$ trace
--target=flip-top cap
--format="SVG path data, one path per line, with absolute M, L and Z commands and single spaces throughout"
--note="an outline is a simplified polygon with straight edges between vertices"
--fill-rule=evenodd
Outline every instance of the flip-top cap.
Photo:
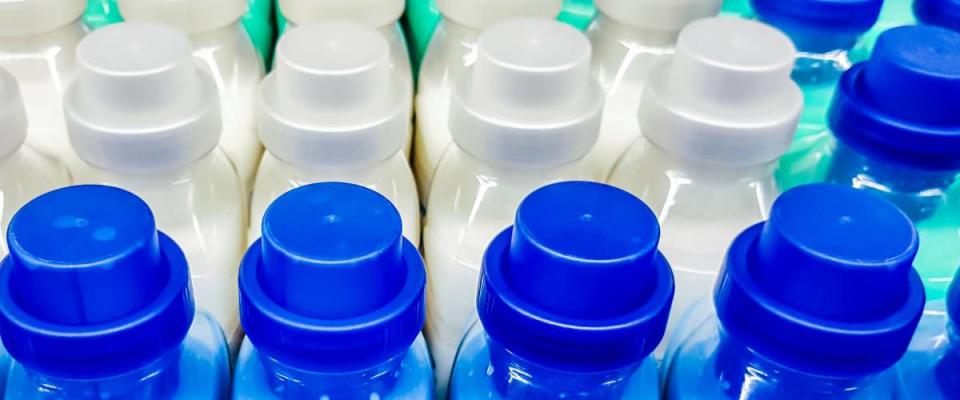
M 122 374 L 152 362 L 179 347 L 193 320 L 194 305 L 186 259 L 178 246 L 167 236 L 157 231 L 154 218 L 146 203 L 131 193 L 112 187 L 91 185 L 64 188 L 43 195 L 26 204 L 12 219 L 7 234 L 10 255 L 4 259 L 0 268 L 0 328 L 4 345 L 14 359 L 30 370 L 63 378 L 88 379 Z
M 543 366 L 586 371 L 610 370 L 638 363 L 653 351 L 663 336 L 674 292 L 673 274 L 666 260 L 657 249 L 660 232 L 655 215 L 643 202 L 627 192 L 605 184 L 582 182 L 565 182 L 545 186 L 526 197 L 518 208 L 515 225 L 496 236 L 485 252 L 477 305 L 480 320 L 489 336 L 513 353 Z
M 925 24 L 936 25 L 960 32 L 960 1 L 956 0 L 913 0 L 913 10 L 916 17 L 919 21 Z
M 560 12 L 563 4 L 563 0 L 436 0 L 436 6 L 443 16 L 460 24 L 475 28 L 483 28 L 508 19 L 526 17 L 551 19 L 556 17 Z
M 10 37 L 34 35 L 49 32 L 77 21 L 83 14 L 86 9 L 87 1 L 81 0 L 5 0 L 0 2 L 0 37 Z
M 373 28 L 377 28 L 391 24 L 396 23 L 402 15 L 405 8 L 405 0 L 279 0 L 279 7 L 286 19 L 297 25 L 329 21 L 349 21 L 361 24 Z
M 194 64 L 191 42 L 186 35 L 169 26 L 150 22 L 126 22 L 98 29 L 82 40 L 77 49 L 77 76 L 65 92 L 64 107 L 70 140 L 78 155 L 89 163 L 106 170 L 153 171 L 183 167 L 197 160 L 213 150 L 219 141 L 222 125 L 217 90 L 211 77 L 205 68 Z
M 736 165 L 754 165 L 776 160 L 788 149 L 796 129 L 803 103 L 802 93 L 790 77 L 795 58 L 795 50 L 789 39 L 773 28 L 757 22 L 727 17 L 718 17 L 696 21 L 680 32 L 675 55 L 654 68 L 641 97 L 639 123 L 646 138 L 669 153 L 685 159 L 707 164 Z
M 801 186 L 785 192 L 775 201 L 768 221 L 749 228 L 737 237 L 729 250 L 715 290 L 714 299 L 720 321 L 729 334 L 763 356 L 789 367 L 821 376 L 861 376 L 885 370 L 898 361 L 905 352 L 921 316 L 925 300 L 923 284 L 912 265 L 920 242 L 915 228 L 906 215 L 893 205 L 869 193 L 844 186 L 819 184 Z
M 149 21 L 163 23 L 174 26 L 190 34 L 214 30 L 237 22 L 247 11 L 248 4 L 246 0 L 118 0 L 121 15 L 128 21 Z
M 877 22 L 884 0 L 751 0 L 752 8 L 761 21 L 773 25 L 786 33 L 794 42 L 798 49 L 805 52 L 822 52 L 852 48 L 860 37 L 865 33 Z

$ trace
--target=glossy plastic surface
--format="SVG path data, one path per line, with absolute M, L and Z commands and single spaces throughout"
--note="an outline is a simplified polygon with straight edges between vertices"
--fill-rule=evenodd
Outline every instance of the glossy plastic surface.
M 229 356 L 223 334 L 215 320 L 207 313 L 199 310 L 181 346 L 160 361 L 119 376 L 95 380 L 64 380 L 33 374 L 15 362 L 7 371 L 8 384 L 5 392 L 5 398 L 31 400 L 53 400 L 68 399 L 91 400 L 116 400 L 127 399 L 158 400 L 178 398 L 204 400 L 223 400 L 229 392 L 230 384 Z
M 16 151 L 0 159 L 0 204 L 0 231 L 6 232 L 11 219 L 16 211 L 33 198 L 54 189 L 70 184 L 70 178 L 64 168 L 51 157 L 36 151 L 27 145 L 23 145 Z M 4 256 L 8 253 L 5 235 L 0 240 L 0 255 Z
M 455 400 L 490 399 L 494 400 L 509 399 L 541 399 L 652 400 L 660 398 L 659 377 L 656 360 L 650 357 L 635 365 L 616 370 L 593 374 L 556 371 L 540 367 L 507 352 L 497 345 L 491 346 L 491 340 L 478 321 L 469 329 L 460 346 L 457 362 L 452 373 L 449 399 Z M 505 359 L 507 371 L 499 371 L 491 361 L 491 352 L 499 351 Z
M 302 379 L 293 379 L 277 372 L 271 373 L 262 360 L 264 355 L 258 352 L 249 340 L 245 340 L 240 350 L 234 375 L 233 399 L 242 400 L 309 398 L 322 398 L 327 395 L 331 400 L 342 397 L 363 399 L 374 398 L 384 400 L 433 400 L 433 377 L 431 363 L 425 340 L 420 336 L 403 357 L 398 370 L 394 371 L 396 380 L 389 385 L 381 385 L 377 376 L 366 376 L 358 380 L 351 380 L 349 376 L 344 374 L 318 374 Z M 323 391 L 324 382 L 331 390 Z
M 954 399 L 960 388 L 960 380 L 956 373 L 960 365 L 960 336 L 957 332 L 956 327 L 949 319 L 945 301 L 935 301 L 928 304 L 907 353 L 896 367 L 905 386 L 905 399 L 928 400 Z
M 521 168 L 492 165 L 453 147 L 444 158 L 437 173 L 432 198 L 436 199 L 428 207 L 424 228 L 423 249 L 429 273 L 427 335 L 437 372 L 438 384 L 443 391 L 460 340 L 475 309 L 475 295 L 484 251 L 496 234 L 512 224 L 518 206 L 524 197 L 538 188 L 550 183 L 569 180 L 587 180 L 591 177 L 581 162 L 550 168 Z
M 960 31 L 960 1 L 952 0 L 918 0 L 913 2 L 913 11 L 917 18 L 921 23 L 942 26 L 956 31 Z

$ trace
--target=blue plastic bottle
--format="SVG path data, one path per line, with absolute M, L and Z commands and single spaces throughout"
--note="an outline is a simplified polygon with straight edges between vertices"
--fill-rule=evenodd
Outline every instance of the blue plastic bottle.
M 842 73 L 852 65 L 850 59 L 865 50 L 858 40 L 877 22 L 884 0 L 750 0 L 757 19 L 779 28 L 790 37 L 798 51 L 791 78 L 800 86 L 804 95 L 804 109 L 800 119 L 796 136 L 789 150 L 780 158 L 780 166 L 775 176 L 782 191 L 802 184 L 822 181 L 825 171 L 825 161 L 830 155 L 830 138 L 826 120 L 827 110 L 837 83 Z
M 954 280 L 950 287 L 945 301 L 935 301 L 928 304 L 909 349 L 907 353 L 897 366 L 906 388 L 906 399 L 921 400 L 960 399 L 960 329 L 960 281 Z
M 223 333 L 209 314 L 195 310 L 187 262 L 178 245 L 157 229 L 149 206 L 133 194 L 117 188 L 90 185 L 69 187 L 44 194 L 25 205 L 12 219 L 7 234 L 11 254 L 0 264 L 0 330 L 3 342 L 14 361 L 10 369 L 5 394 L 6 399 L 222 399 L 229 391 L 228 355 Z
M 836 185 L 819 184 L 801 186 L 786 192 L 774 203 L 769 220 L 746 229 L 732 244 L 714 293 L 715 310 L 690 309 L 689 314 L 706 318 L 689 318 L 680 326 L 682 342 L 670 344 L 667 377 L 667 399 L 897 399 L 902 390 L 892 366 L 903 356 L 924 307 L 924 289 L 912 263 L 918 247 L 918 235 L 908 218 L 894 206 L 874 195 Z
M 427 400 L 433 397 L 433 373 L 425 342 L 420 335 L 425 316 L 424 290 L 426 279 L 423 261 L 416 248 L 402 236 L 400 215 L 389 200 L 374 191 L 349 183 L 318 183 L 291 190 L 274 201 L 265 212 L 262 225 L 262 237 L 249 248 L 240 267 L 240 316 L 247 335 L 242 345 L 234 376 L 233 398 L 238 399 Z
M 656 362 L 649 356 L 663 336 L 674 291 L 673 273 L 657 247 L 660 233 L 655 214 L 632 194 L 608 185 L 583 182 L 565 182 L 546 186 L 525 197 L 517 211 L 515 225 L 496 236 L 485 252 L 477 303 L 479 321 L 472 326 L 461 343 L 451 378 L 450 399 L 455 400 L 496 399 L 584 399 L 602 400 L 625 399 L 660 399 Z
M 944 27 L 955 31 L 960 32 L 960 0 L 913 0 L 913 8 L 914 14 L 920 23 L 934 25 Z
M 920 236 L 920 248 L 915 265 L 923 280 L 930 300 L 942 299 L 960 261 L 960 134 L 960 34 L 946 29 L 929 26 L 910 26 L 892 29 L 881 35 L 870 60 L 857 64 L 843 75 L 829 113 L 830 128 L 837 140 L 835 154 L 828 171 L 827 181 L 872 192 L 892 202 L 908 215 L 916 225 Z

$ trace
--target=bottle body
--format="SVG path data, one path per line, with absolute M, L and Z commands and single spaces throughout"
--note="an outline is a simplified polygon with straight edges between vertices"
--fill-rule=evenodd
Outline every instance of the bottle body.
M 796 135 L 788 151 L 781 157 L 776 179 L 781 189 L 785 190 L 804 184 L 823 181 L 832 154 L 830 144 L 832 140 L 827 123 L 827 113 L 840 77 L 851 65 L 847 50 L 838 50 L 833 52 L 823 53 L 800 53 L 792 73 L 792 78 L 803 91 L 804 103 Z
M 195 34 L 191 36 L 194 47 L 194 57 L 211 72 L 218 90 L 223 124 L 223 132 L 220 138 L 220 147 L 230 160 L 236 170 L 244 189 L 245 194 L 252 190 L 253 181 L 263 149 L 257 134 L 255 111 L 259 84 L 265 73 L 265 69 L 250 38 L 238 22 L 213 31 Z
M 955 327 L 950 324 L 944 301 L 936 301 L 928 304 L 909 349 L 897 368 L 905 387 L 906 399 L 928 399 L 933 400 L 954 398 L 960 389 L 960 381 L 955 373 L 960 366 L 960 352 L 957 347 L 959 339 Z
M 484 251 L 494 236 L 512 224 L 518 206 L 524 197 L 538 188 L 549 183 L 570 180 L 589 180 L 589 176 L 581 161 L 555 168 L 533 169 L 529 167 L 517 168 L 492 166 L 453 146 L 438 167 L 431 201 L 425 217 L 423 247 L 428 273 L 428 302 L 426 332 L 437 373 L 438 389 L 444 394 L 457 346 L 476 308 L 475 295 Z
M 930 301 L 943 299 L 960 261 L 960 208 L 960 171 L 930 169 L 868 157 L 842 142 L 835 142 L 833 150 L 835 154 L 827 172 L 826 181 L 868 191 L 886 199 L 899 207 L 916 225 L 920 239 L 920 248 L 914 264 L 924 282 L 927 297 Z
M 386 393 L 376 391 L 378 387 L 370 383 L 376 378 L 362 377 L 357 386 L 336 391 L 326 391 L 322 384 L 323 379 L 330 380 L 339 378 L 334 376 L 325 376 L 314 381 L 285 376 L 271 372 L 262 360 L 262 356 L 248 339 L 244 340 L 238 358 L 234 377 L 233 398 L 238 400 L 245 399 L 298 399 L 302 398 L 361 399 L 377 398 L 383 400 L 429 400 L 433 398 L 433 389 L 432 385 L 433 375 L 425 340 L 420 336 L 402 358 L 397 371 L 391 371 L 395 379 Z M 351 378 L 339 377 L 341 383 Z
M 445 19 L 438 26 L 427 50 L 421 65 L 415 102 L 417 111 L 413 166 L 418 185 L 422 206 L 427 207 L 434 176 L 444 154 L 453 143 L 448 122 L 452 83 L 476 58 L 476 42 L 480 32 Z
M 628 368 L 623 372 L 604 374 L 604 379 L 594 380 L 595 385 L 576 385 L 570 377 L 577 374 L 586 381 L 589 374 L 584 374 L 547 370 L 540 374 L 534 374 L 519 367 L 518 363 L 510 363 L 504 364 L 510 371 L 498 371 L 497 362 L 493 362 L 491 352 L 506 351 L 495 344 L 491 345 L 492 339 L 486 334 L 481 323 L 477 320 L 467 332 L 460 346 L 453 370 L 449 395 L 451 400 L 488 399 L 585 399 L 608 400 L 625 399 L 652 400 L 660 398 L 659 379 L 656 362 L 652 357 L 648 357 L 639 364 Z M 510 382 L 496 382 L 502 379 Z M 571 385 L 566 387 L 555 385 Z
M 70 171 L 79 162 L 68 140 L 62 102 L 66 86 L 72 81 L 75 71 L 77 46 L 86 33 L 80 21 L 75 22 L 47 33 L 25 37 L 0 38 L 0 65 L 15 76 L 20 87 L 29 124 L 27 142 L 40 152 L 56 158 L 65 164 Z
M 223 334 L 213 316 L 198 310 L 188 333 L 181 346 L 163 360 L 127 374 L 102 380 L 84 381 L 79 380 L 63 381 L 34 374 L 15 363 L 10 368 L 5 398 L 30 400 L 77 399 L 162 399 L 182 398 L 201 399 L 223 399 L 229 391 L 230 372 L 228 351 Z
M 606 92 L 605 103 L 599 136 L 596 144 L 585 158 L 585 162 L 596 176 L 606 178 L 619 158 L 641 134 L 638 119 L 638 111 L 643 90 L 648 74 L 655 65 L 673 54 L 677 32 L 642 31 L 622 24 L 601 13 L 588 31 L 593 50 L 592 72 Z
M 868 399 L 894 399 L 901 398 L 903 390 L 892 368 L 876 375 L 857 378 L 840 378 L 812 375 L 777 364 L 756 353 L 728 334 L 719 322 L 711 302 L 700 302 L 696 308 L 689 311 L 695 316 L 688 319 L 673 337 L 680 338 L 680 343 L 670 343 L 672 358 L 667 362 L 665 394 L 667 399 Z
M 66 170 L 52 157 L 34 150 L 28 145 L 23 145 L 18 149 L 0 160 L 0 205 L 0 231 L 4 232 L 0 240 L 0 256 L 5 256 L 8 252 L 6 241 L 7 228 L 13 215 L 26 203 L 36 197 L 51 190 L 69 185 L 70 178 Z
M 77 183 L 103 184 L 123 188 L 141 197 L 154 212 L 158 228 L 171 237 L 181 246 L 188 260 L 197 304 L 211 313 L 223 329 L 232 348 L 239 346 L 240 330 L 237 306 L 237 270 L 244 247 L 244 233 L 243 222 L 247 215 L 242 204 L 237 199 L 241 198 L 240 182 L 228 158 L 218 148 L 184 169 L 143 174 L 125 173 L 121 171 L 109 171 L 87 164 L 74 176 Z
M 247 239 L 251 243 L 261 236 L 261 224 L 264 212 L 273 201 L 288 190 L 312 183 L 330 181 L 348 182 L 367 187 L 381 194 L 392 202 L 400 213 L 403 224 L 403 235 L 416 246 L 420 241 L 420 211 L 414 178 L 406 159 L 400 151 L 389 158 L 371 166 L 339 169 L 307 169 L 298 167 L 279 159 L 267 152 L 264 156 L 260 166 L 251 206 L 250 223 Z
M 694 164 L 670 155 L 651 142 L 640 138 L 627 152 L 611 174 L 610 183 L 626 190 L 643 200 L 658 216 L 661 226 L 660 249 L 671 263 L 676 281 L 676 290 L 666 335 L 670 336 L 680 316 L 697 301 L 711 295 L 729 245 L 740 232 L 751 225 L 766 219 L 774 199 L 779 193 L 773 175 L 774 164 L 768 164 L 745 168 L 715 167 Z

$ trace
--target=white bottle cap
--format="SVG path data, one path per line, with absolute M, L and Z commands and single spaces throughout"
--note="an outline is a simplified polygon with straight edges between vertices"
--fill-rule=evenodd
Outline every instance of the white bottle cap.
M 436 0 L 436 5 L 441 14 L 445 17 L 463 25 L 476 28 L 483 28 L 506 19 L 520 17 L 532 17 L 553 18 L 558 15 L 562 7 L 563 0 Z
M 19 86 L 14 76 L 5 69 L 0 68 L 0 158 L 5 157 L 19 148 L 23 143 L 27 135 L 27 122 L 24 104 L 21 94 Z
M 737 165 L 744 166 L 770 162 L 780 157 L 788 148 L 792 140 L 803 105 L 803 94 L 790 77 L 795 58 L 795 49 L 790 39 L 779 31 L 762 23 L 735 18 L 718 17 L 696 21 L 681 31 L 673 58 L 660 64 L 653 69 L 641 98 L 638 121 L 645 137 L 668 152 L 682 158 L 710 164 Z
M 344 20 L 356 22 L 373 28 L 377 28 L 395 23 L 403 14 L 405 6 L 404 0 L 279 0 L 279 7 L 286 19 L 297 25 L 326 21 L 340 21 Z
M 190 34 L 208 31 L 227 26 L 239 20 L 247 11 L 247 0 L 118 0 L 121 15 L 128 21 L 148 21 L 159 22 L 171 25 Z
M 488 28 L 478 37 L 476 62 L 454 85 L 451 98 L 449 128 L 455 142 L 465 151 L 481 159 L 509 164 L 558 165 L 576 160 L 584 156 L 596 142 L 603 101 L 600 87 L 590 74 L 591 47 L 586 37 L 570 26 L 552 20 L 523 18 L 506 21 Z
M 698 19 L 714 16 L 718 13 L 722 4 L 722 0 L 596 0 L 596 8 L 605 15 L 624 24 L 640 29 L 659 31 L 679 31 L 690 23 Z
M 215 148 L 222 130 L 218 96 L 213 80 L 205 68 L 194 64 L 191 43 L 186 35 L 166 25 L 143 22 L 125 22 L 96 30 L 83 39 L 77 49 L 77 70 L 75 79 L 65 93 L 64 106 L 69 136 L 78 155 L 87 162 L 103 169 L 125 171 L 155 171 L 186 166 L 202 157 Z
M 79 19 L 85 11 L 87 4 L 87 0 L 0 0 L 0 37 L 10 37 L 32 35 L 51 31 L 69 24 Z
M 319 167 L 341 165 L 368 165 L 385 159 L 403 148 L 409 123 L 412 95 L 406 85 L 391 78 L 389 44 L 376 30 L 353 22 L 329 22 L 299 26 L 284 34 L 277 46 L 274 70 L 261 84 L 259 99 L 259 116 L 260 138 L 271 154 L 294 165 Z

